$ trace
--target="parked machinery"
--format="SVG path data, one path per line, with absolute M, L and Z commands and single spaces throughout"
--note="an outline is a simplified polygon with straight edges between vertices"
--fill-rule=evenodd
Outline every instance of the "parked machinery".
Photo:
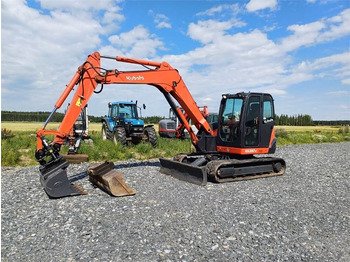
M 112 102 L 108 104 L 108 115 L 102 119 L 102 124 L 101 135 L 103 140 L 107 139 L 112 140 L 116 143 L 120 143 L 122 145 L 126 145 L 128 141 L 130 141 L 135 144 L 145 141 L 149 142 L 155 148 L 157 144 L 157 139 L 156 132 L 153 125 L 149 125 L 145 126 L 143 120 L 139 118 L 138 113 L 137 107 L 137 103 L 131 102 L 125 102 L 121 101 L 119 102 Z M 143 105 L 145 110 L 145 105 Z
M 160 137 L 171 138 L 182 138 L 189 137 L 189 133 L 187 131 L 184 127 L 184 126 L 177 117 L 175 112 L 171 107 L 169 110 L 169 118 L 167 118 L 160 120 L 158 124 L 159 128 L 158 131 Z M 210 125 L 211 124 L 217 122 L 218 122 L 218 114 L 216 113 L 209 113 L 207 108 L 205 105 L 204 107 L 200 107 L 200 109 L 204 116 Z M 192 130 L 193 130 L 196 134 L 198 130 L 195 125 L 191 125 Z M 185 114 L 185 112 L 180 108 L 183 114 Z M 190 119 L 187 120 L 190 121 Z

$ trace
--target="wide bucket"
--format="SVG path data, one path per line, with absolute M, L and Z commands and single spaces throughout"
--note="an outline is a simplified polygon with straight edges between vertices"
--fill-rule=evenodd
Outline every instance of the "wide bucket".
M 198 185 L 205 186 L 207 183 L 207 177 L 206 168 L 204 167 L 197 166 L 184 163 L 164 158 L 160 158 L 160 163 L 161 165 L 160 172 L 167 175 L 177 178 L 177 179 L 192 183 Z
M 93 164 L 88 167 L 87 171 L 90 181 L 94 184 L 101 188 L 105 191 L 113 196 L 120 197 L 122 196 L 135 195 L 136 191 L 128 186 L 125 182 L 122 174 L 118 172 L 114 169 L 114 163 L 107 161 L 102 164 Z
M 60 158 L 44 166 L 41 166 L 39 169 L 41 173 L 40 177 L 40 181 L 45 191 L 50 198 L 59 198 L 69 196 L 74 196 L 78 195 L 87 194 L 85 191 L 76 185 L 71 183 L 68 179 L 66 170 L 69 164 L 62 156 Z

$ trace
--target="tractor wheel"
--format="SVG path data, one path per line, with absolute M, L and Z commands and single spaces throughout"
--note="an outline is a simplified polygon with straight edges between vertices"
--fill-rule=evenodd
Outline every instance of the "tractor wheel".
M 157 145 L 157 137 L 155 129 L 152 127 L 147 127 L 144 129 L 144 133 L 147 137 L 147 141 L 153 146 L 151 147 L 156 147 Z
M 108 131 L 109 133 L 108 128 L 105 122 L 103 122 L 102 125 L 101 132 L 101 136 L 102 140 L 106 140 L 108 139 L 108 135 L 107 133 Z
M 115 131 L 113 139 L 114 143 L 117 144 L 119 143 L 124 146 L 127 144 L 126 135 L 125 129 L 121 127 L 118 127 Z

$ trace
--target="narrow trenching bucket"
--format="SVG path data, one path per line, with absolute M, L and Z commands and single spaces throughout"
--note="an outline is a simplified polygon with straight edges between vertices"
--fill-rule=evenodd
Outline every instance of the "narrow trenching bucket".
M 172 160 L 163 158 L 160 158 L 160 163 L 161 165 L 160 172 L 164 174 L 169 175 L 178 179 L 198 185 L 204 186 L 206 185 L 208 180 L 206 171 L 205 167 L 201 167 L 187 164 Z
M 113 196 L 120 197 L 122 196 L 135 195 L 136 191 L 128 186 L 125 182 L 122 174 L 118 172 L 114 169 L 114 163 L 107 161 L 102 164 L 93 164 L 88 167 L 87 171 L 90 181 L 94 184 L 101 188 L 105 191 Z
M 44 188 L 45 191 L 50 198 L 59 198 L 69 196 L 73 196 L 87 194 L 84 190 L 76 185 L 71 183 L 68 179 L 66 170 L 69 164 L 63 157 L 61 157 L 53 162 L 44 166 L 41 166 L 40 169 L 41 174 L 40 179 L 41 184 Z

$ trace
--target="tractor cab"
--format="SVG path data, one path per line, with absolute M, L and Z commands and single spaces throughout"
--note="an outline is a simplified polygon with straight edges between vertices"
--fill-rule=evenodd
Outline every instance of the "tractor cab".
M 143 120 L 139 119 L 137 108 L 137 104 L 133 102 L 126 102 L 123 101 L 119 102 L 113 102 L 109 103 L 109 112 L 108 117 L 114 120 L 110 122 L 112 131 L 114 127 L 114 126 L 123 125 L 128 125 L 133 126 L 137 131 L 137 127 L 140 127 L 140 132 L 142 133 L 144 122 Z

